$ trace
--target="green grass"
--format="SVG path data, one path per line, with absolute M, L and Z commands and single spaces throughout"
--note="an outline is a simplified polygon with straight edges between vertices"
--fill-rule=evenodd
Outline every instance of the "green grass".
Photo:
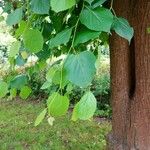
M 0 101 L 0 150 L 101 150 L 105 149 L 106 143 L 105 138 L 106 134 L 110 131 L 111 127 L 110 123 L 104 122 L 106 123 L 99 123 L 92 121 L 73 122 L 69 120 L 69 115 L 56 119 L 53 126 L 50 126 L 45 119 L 38 127 L 34 127 L 34 122 L 37 115 L 41 112 L 45 105 L 40 103 L 41 104 L 31 102 L 27 102 L 19 100 L 11 101 L 6 101 L 2 100 L 4 101 Z

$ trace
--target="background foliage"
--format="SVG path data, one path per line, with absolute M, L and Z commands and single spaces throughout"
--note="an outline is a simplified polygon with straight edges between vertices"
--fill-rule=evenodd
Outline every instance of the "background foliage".
M 129 24 L 127 20 L 123 18 L 117 17 L 113 8 L 113 1 L 101 0 L 42 0 L 30 0 L 26 1 L 22 0 L 11 1 L 5 0 L 0 2 L 2 8 L 4 13 L 8 13 L 6 21 L 7 25 L 12 27 L 10 32 L 14 37 L 15 39 L 8 50 L 8 59 L 10 64 L 9 69 L 11 73 L 8 75 L 4 75 L 1 81 L 0 86 L 1 91 L 0 96 L 2 98 L 8 95 L 12 98 L 18 95 L 23 99 L 27 98 L 32 94 L 42 90 L 47 94 L 45 98 L 47 99 L 46 107 L 37 118 L 35 125 L 38 125 L 47 114 L 52 123 L 54 117 L 60 116 L 65 114 L 69 108 L 70 102 L 72 100 L 76 103 L 73 111 L 72 120 L 82 119 L 80 120 L 90 119 L 95 113 L 97 106 L 97 102 L 99 95 L 103 97 L 110 94 L 109 87 L 109 73 L 102 73 L 106 71 L 98 72 L 100 67 L 102 71 L 105 66 L 100 66 L 98 62 L 100 62 L 102 58 L 101 53 L 108 53 L 100 47 L 104 44 L 106 49 L 109 36 L 113 30 L 120 36 L 125 38 L 130 42 L 133 35 L 133 29 Z M 73 93 L 79 89 L 78 97 L 75 99 Z M 107 109 L 109 102 L 107 101 L 104 105 Z M 95 79 L 96 73 L 101 76 Z M 101 97 L 98 103 L 100 107 Z M 57 60 L 53 58 L 57 56 Z M 35 77 L 38 73 L 39 77 Z M 44 80 L 42 81 L 41 74 Z

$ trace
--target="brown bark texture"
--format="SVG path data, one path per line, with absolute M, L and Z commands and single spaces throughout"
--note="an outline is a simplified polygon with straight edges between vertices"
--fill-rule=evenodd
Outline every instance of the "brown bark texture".
M 113 113 L 113 117 L 112 124 L 113 126 L 112 133 L 109 134 L 108 139 L 108 150 L 150 150 L 150 34 L 148 34 L 147 29 L 150 25 L 150 0 L 114 0 L 114 4 L 113 7 L 117 15 L 117 16 L 121 16 L 127 19 L 133 27 L 135 32 L 132 40 L 130 44 L 125 40 L 114 33 L 110 40 L 111 74 L 112 99 Z

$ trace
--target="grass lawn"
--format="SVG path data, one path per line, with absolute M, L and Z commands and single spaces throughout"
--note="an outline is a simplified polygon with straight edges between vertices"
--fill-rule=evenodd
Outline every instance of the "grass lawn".
M 38 127 L 34 127 L 34 122 L 37 115 L 44 109 L 44 104 L 39 103 L 27 102 L 19 100 L 7 101 L 1 100 L 0 103 L 0 150 L 104 150 L 106 143 L 105 138 L 106 134 L 110 131 L 111 127 L 110 123 L 105 122 L 101 123 L 86 121 L 74 122 L 70 121 L 68 116 L 61 117 L 56 119 L 53 126 L 50 126 L 45 119 Z

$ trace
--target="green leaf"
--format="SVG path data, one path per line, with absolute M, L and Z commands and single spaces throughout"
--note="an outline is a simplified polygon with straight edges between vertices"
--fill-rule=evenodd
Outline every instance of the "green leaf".
M 72 54 L 68 56 L 65 62 L 64 67 L 64 68 L 67 72 L 67 76 L 68 80 L 75 84 L 76 85 L 80 86 L 81 87 L 86 87 L 91 84 L 91 80 L 92 81 L 96 71 L 95 67 L 95 63 L 96 59 L 94 55 L 92 55 L 94 54 L 88 51 L 83 51 L 85 52 L 82 52 L 76 55 Z
M 52 85 L 51 82 L 47 81 L 45 82 L 44 83 L 41 88 L 42 90 L 47 89 Z
M 76 4 L 76 1 L 74 0 L 51 0 L 51 4 L 52 10 L 55 10 L 53 11 L 58 12 L 66 10 L 70 8 Z
M 16 37 L 20 37 L 24 32 L 26 28 L 27 30 L 27 22 L 26 22 L 22 20 L 19 25 L 19 27 L 20 28 L 16 29 L 15 34 Z
M 5 97 L 8 91 L 8 86 L 6 82 L 0 81 L 0 98 L 1 98 Z
M 47 111 L 47 109 L 44 109 L 37 117 L 35 121 L 34 126 L 37 126 L 42 122 L 46 115 Z
M 68 82 L 66 75 L 67 75 L 65 70 L 60 67 L 60 69 L 56 71 L 52 79 L 52 82 L 57 85 L 57 84 L 61 86 L 59 87 L 63 89 L 67 84 Z
M 22 87 L 26 85 L 28 81 L 28 77 L 25 75 L 19 75 L 15 77 L 10 83 L 11 88 L 14 88 L 20 90 Z
M 88 7 L 86 7 L 82 12 L 80 16 L 80 20 L 82 24 L 83 24 L 88 28 L 92 30 L 99 31 L 110 32 L 111 26 L 113 22 L 113 15 L 109 9 L 101 8 L 100 7 L 95 9 L 91 9 Z
M 123 18 L 119 18 L 115 17 L 114 20 L 112 27 L 113 30 L 120 36 L 126 39 L 130 42 L 134 34 L 134 30 L 133 29 L 129 24 L 127 20 Z
M 99 37 L 99 36 L 101 32 L 99 32 L 88 30 L 82 30 L 78 33 L 77 34 L 74 42 L 74 46 L 76 46 L 81 43 L 84 43 L 92 39 L 94 39 L 98 37 Z
M 52 81 L 56 71 L 58 70 L 58 67 L 54 67 L 56 66 L 52 67 L 48 70 L 48 71 L 46 75 L 46 78 L 48 82 L 52 83 Z
M 21 43 L 18 41 L 17 41 L 13 43 L 12 44 L 9 51 L 9 57 L 15 57 L 16 55 L 17 54 L 18 54 L 20 46 L 21 46 Z
M 25 100 L 26 99 L 29 97 L 32 91 L 30 87 L 26 86 L 22 87 L 19 95 L 21 98 Z
M 13 98 L 15 98 L 17 94 L 17 90 L 14 88 L 12 89 L 10 89 L 10 96 Z
M 35 29 L 29 29 L 24 33 L 23 38 L 23 40 L 26 48 L 32 53 L 36 53 L 42 50 L 44 41 L 43 38 L 42 34 L 39 30 Z
M 50 115 L 56 117 L 54 116 L 58 117 L 56 116 L 61 116 L 67 113 L 67 111 L 69 107 L 69 98 L 68 100 L 67 96 L 62 96 L 58 93 L 54 92 L 56 93 L 54 93 L 49 97 L 47 102 L 48 106 L 48 111 Z
M 7 16 L 7 20 L 6 21 L 7 25 L 11 26 L 16 24 L 20 22 L 22 19 L 23 13 L 22 12 L 22 8 L 19 8 L 17 9 Z
M 97 104 L 96 98 L 94 97 L 93 93 L 91 93 L 90 91 L 86 93 L 85 94 L 81 99 L 76 105 L 73 111 L 72 120 L 75 121 L 78 119 L 85 120 L 90 119 L 94 114 L 96 110 Z
M 25 61 L 21 55 L 18 55 L 15 61 L 17 66 L 22 66 L 26 63 L 26 59 Z
M 49 14 L 50 4 L 50 0 L 31 0 L 31 9 L 34 13 L 39 14 Z
M 103 4 L 103 3 L 107 1 L 108 0 L 95 0 L 92 4 L 92 8 L 94 8 L 98 7 Z
M 94 0 L 83 0 L 85 1 L 91 5 Z
M 53 38 L 49 41 L 49 48 L 51 48 L 51 49 L 55 47 L 57 47 L 62 44 L 66 44 L 69 40 L 72 32 L 72 28 L 68 28 L 59 33 Z

